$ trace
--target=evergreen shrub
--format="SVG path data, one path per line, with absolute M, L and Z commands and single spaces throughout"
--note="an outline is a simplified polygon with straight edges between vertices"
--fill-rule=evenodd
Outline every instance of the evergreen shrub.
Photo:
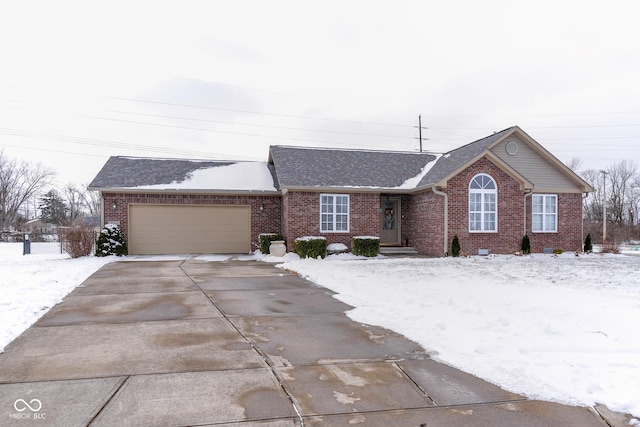
M 297 238 L 294 241 L 294 252 L 302 258 L 319 258 L 317 257 L 325 258 L 327 254 L 327 241 L 325 237 L 309 236 Z
M 128 255 L 128 250 L 124 235 L 119 227 L 114 224 L 106 224 L 98 237 L 96 244 L 95 256 L 101 257 L 113 255 L 120 256 L 124 256 Z
M 527 234 L 525 234 L 522 239 L 521 246 L 521 248 L 522 254 L 527 255 L 531 254 L 531 249 L 530 240 Z
M 459 257 L 460 255 L 461 249 L 458 236 L 456 235 L 455 235 L 452 241 L 451 248 L 451 255 L 454 257 Z
M 585 252 L 589 253 L 593 251 L 592 240 L 590 235 L 589 233 L 586 237 L 584 244 L 584 252 Z
M 375 257 L 379 254 L 380 241 L 380 237 L 370 236 L 357 236 L 352 238 L 352 253 L 356 255 L 368 257 Z
M 283 234 L 278 233 L 264 233 L 259 235 L 259 249 L 262 254 L 270 254 L 270 246 L 272 241 L 284 240 Z

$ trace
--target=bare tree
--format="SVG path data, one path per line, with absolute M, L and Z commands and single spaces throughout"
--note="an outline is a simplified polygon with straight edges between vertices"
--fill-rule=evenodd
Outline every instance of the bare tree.
M 5 157 L 3 152 L 0 151 L 0 229 L 6 229 L 13 225 L 23 204 L 33 196 L 51 184 L 55 174 L 51 169 L 46 168 L 40 164 L 35 165 L 24 161 L 11 160 Z
M 68 217 L 70 222 L 72 222 L 83 216 L 85 210 L 84 207 L 84 200 L 83 193 L 84 191 L 75 184 L 69 182 L 63 189 L 63 195 L 66 201 L 67 206 L 68 210 Z
M 582 172 L 581 177 L 594 188 L 593 192 L 588 194 L 584 199 L 583 208 L 584 217 L 592 221 L 601 221 L 603 212 L 602 196 L 603 182 L 600 171 L 591 169 Z
M 86 216 L 96 216 L 100 214 L 100 203 L 99 192 L 89 191 L 86 184 L 79 184 L 69 183 L 64 187 L 63 192 L 69 211 L 69 218 L 72 222 L 81 217 Z
M 82 194 L 85 208 L 89 216 L 99 216 L 101 208 L 101 202 L 100 193 L 97 191 L 91 191 L 87 189 L 88 185 L 84 185 L 85 190 Z
M 633 180 L 637 175 L 637 165 L 631 161 L 623 160 L 607 168 L 607 183 L 608 207 L 611 211 L 611 217 L 613 221 L 619 225 L 623 225 L 628 220 L 628 216 L 630 204 L 629 196 L 631 192 L 631 187 Z
M 579 173 L 579 171 L 583 163 L 582 159 L 578 157 L 572 157 L 566 164 L 566 166 L 570 168 L 574 173 Z
M 630 192 L 628 197 L 629 201 L 629 227 L 628 238 L 630 241 L 634 239 L 640 240 L 640 229 L 638 234 L 632 234 L 632 230 L 635 232 L 640 219 L 640 175 L 636 175 L 633 179 L 633 181 L 631 184 Z

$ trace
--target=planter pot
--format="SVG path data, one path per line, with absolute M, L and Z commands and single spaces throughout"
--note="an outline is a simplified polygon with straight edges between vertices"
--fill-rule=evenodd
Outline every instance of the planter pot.
M 285 242 L 280 240 L 276 240 L 278 241 L 272 241 L 269 247 L 269 252 L 272 256 L 281 257 L 285 255 L 286 253 L 286 249 Z

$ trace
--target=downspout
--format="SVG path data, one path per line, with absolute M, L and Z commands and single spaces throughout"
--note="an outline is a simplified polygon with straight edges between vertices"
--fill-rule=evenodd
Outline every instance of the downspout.
M 101 227 L 102 229 L 105 225 L 105 211 L 104 207 L 105 203 L 104 193 L 100 190 L 100 217 Z
M 444 197 L 444 245 L 443 256 L 446 256 L 448 249 L 448 197 L 447 193 L 437 190 L 437 187 L 435 185 L 431 187 L 433 193 Z
M 585 238 L 584 233 L 584 203 L 585 199 L 589 196 L 589 192 L 585 192 L 582 197 L 581 206 L 581 236 L 582 240 L 581 245 L 582 251 L 584 251 Z
M 524 217 L 524 231 L 523 236 L 528 234 L 527 231 L 527 206 L 526 199 L 527 197 L 532 195 L 532 190 L 527 190 L 529 191 L 524 194 L 523 200 L 524 214 L 523 219 Z

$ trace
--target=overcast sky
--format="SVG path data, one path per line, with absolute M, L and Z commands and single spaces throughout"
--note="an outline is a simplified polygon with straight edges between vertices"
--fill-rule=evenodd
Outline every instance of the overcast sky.
M 89 183 L 110 155 L 125 155 L 151 157 L 266 160 L 270 144 L 394 150 L 418 150 L 418 114 L 422 115 L 424 150 L 442 153 L 516 124 L 563 161 L 580 156 L 584 168 L 600 169 L 625 159 L 640 163 L 640 34 L 637 1 L 501 1 L 249 1 L 3 1 L 0 10 L 0 143 L 6 157 L 37 161 L 58 171 L 59 182 Z

